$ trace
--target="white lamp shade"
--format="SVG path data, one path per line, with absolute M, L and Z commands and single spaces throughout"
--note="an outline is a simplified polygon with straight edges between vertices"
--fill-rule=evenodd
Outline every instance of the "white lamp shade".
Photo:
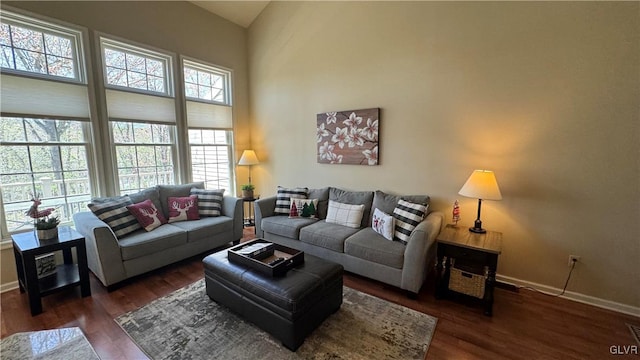
M 244 150 L 240 159 L 238 163 L 238 165 L 255 165 L 259 164 L 259 161 L 256 155 L 254 150 Z
M 459 194 L 467 197 L 485 200 L 501 200 L 502 198 L 495 175 L 492 171 L 486 170 L 475 170 L 470 176 L 459 192 Z

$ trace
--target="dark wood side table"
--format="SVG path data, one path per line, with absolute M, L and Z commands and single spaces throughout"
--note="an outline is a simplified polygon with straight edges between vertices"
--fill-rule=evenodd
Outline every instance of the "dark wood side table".
M 502 233 L 491 231 L 481 234 L 470 232 L 467 227 L 447 225 L 437 237 L 437 261 L 436 298 L 440 299 L 448 296 L 451 290 L 449 288 L 452 260 L 463 263 L 467 266 L 474 267 L 482 270 L 487 269 L 487 274 L 483 299 L 484 305 L 484 314 L 488 316 L 492 315 L 494 283 L 497 269 L 498 257 L 501 252 Z
M 254 207 L 254 205 L 255 201 L 259 199 L 259 195 L 258 197 L 244 198 L 242 198 L 243 202 L 243 213 L 244 227 L 246 227 L 255 226 Z M 244 204 L 248 202 L 248 216 L 244 216 L 244 208 L 245 210 Z
M 58 230 L 58 239 L 40 241 L 34 231 L 16 234 L 12 235 L 12 240 L 17 269 L 19 286 L 21 294 L 27 291 L 32 317 L 42 312 L 41 297 L 69 287 L 80 286 L 82 298 L 91 295 L 88 266 L 86 254 L 85 239 L 80 233 L 67 226 L 60 226 Z M 36 256 L 62 250 L 64 264 L 58 265 L 55 274 L 38 279 L 36 267 Z M 76 250 L 77 264 L 74 265 L 71 250 L 74 246 Z

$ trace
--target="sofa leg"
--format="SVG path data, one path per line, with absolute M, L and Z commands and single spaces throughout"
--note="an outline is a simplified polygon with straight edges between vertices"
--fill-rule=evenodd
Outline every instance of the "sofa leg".
M 416 300 L 418 299 L 418 293 L 413 292 L 408 290 L 405 291 L 406 295 L 409 299 Z
M 240 239 L 236 240 L 231 243 L 234 245 L 238 245 L 240 243 Z

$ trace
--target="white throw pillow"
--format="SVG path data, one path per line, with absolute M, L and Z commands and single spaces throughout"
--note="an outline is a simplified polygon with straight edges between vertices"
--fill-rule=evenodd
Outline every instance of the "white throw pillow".
M 393 241 L 394 233 L 394 218 L 390 215 L 385 213 L 377 208 L 375 208 L 372 219 L 372 229 L 376 232 L 381 235 L 388 240 Z
M 329 199 L 326 221 L 328 223 L 332 223 L 354 228 L 360 228 L 364 210 L 364 205 L 343 204 Z

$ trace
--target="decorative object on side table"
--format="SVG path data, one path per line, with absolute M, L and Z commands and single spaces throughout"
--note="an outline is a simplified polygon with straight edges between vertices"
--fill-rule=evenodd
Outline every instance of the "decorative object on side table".
M 458 199 L 457 201 L 456 199 L 453 205 L 452 215 L 452 219 L 454 223 L 454 226 L 457 226 L 457 224 L 460 219 L 460 211 Z
M 463 196 L 478 199 L 478 204 L 477 219 L 476 219 L 473 227 L 469 228 L 469 231 L 476 233 L 484 233 L 487 231 L 482 228 L 481 211 L 482 200 L 501 200 L 502 198 L 495 175 L 492 171 L 486 170 L 474 170 L 458 193 Z
M 51 216 L 51 214 L 56 208 L 49 208 L 42 210 L 38 210 L 38 206 L 42 203 L 39 196 L 37 193 L 32 196 L 33 205 L 27 210 L 26 214 L 34 220 L 34 227 L 36 230 L 38 240 L 50 240 L 58 237 L 58 231 L 57 227 L 60 222 L 59 218 L 56 216 Z
M 245 199 L 249 199 L 254 197 L 254 192 L 255 186 L 251 184 L 244 184 L 241 186 L 242 194 L 242 198 Z

